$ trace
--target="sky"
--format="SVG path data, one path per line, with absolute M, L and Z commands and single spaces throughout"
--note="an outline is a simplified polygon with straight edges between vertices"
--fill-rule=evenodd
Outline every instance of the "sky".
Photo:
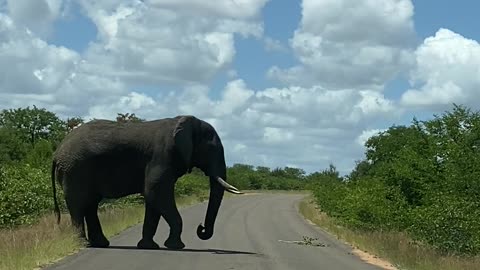
M 451 109 L 454 102 L 478 111 L 480 88 L 480 33 L 477 1 L 343 0 L 225 0 L 211 1 L 189 0 L 0 0 L 0 110 L 35 105 L 56 113 L 61 118 L 80 116 L 87 120 L 95 118 L 114 119 L 118 113 L 133 113 L 148 120 L 183 115 L 194 115 L 212 124 L 222 138 L 228 166 L 238 163 L 272 167 L 299 167 L 308 173 L 323 170 L 333 163 L 342 174 L 348 174 L 355 166 L 355 162 L 364 158 L 364 143 L 370 137 L 394 125 L 409 125 L 414 117 L 426 120 Z

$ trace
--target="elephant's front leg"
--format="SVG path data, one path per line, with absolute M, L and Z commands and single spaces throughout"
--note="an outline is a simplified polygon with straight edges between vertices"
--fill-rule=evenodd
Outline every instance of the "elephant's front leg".
M 170 227 L 170 233 L 168 239 L 163 243 L 167 248 L 174 249 L 183 249 L 185 246 L 181 239 L 181 235 L 183 227 L 183 222 L 178 210 L 175 202 L 174 191 L 174 186 L 173 184 L 167 188 L 168 192 L 162 196 L 161 201 L 161 213 Z
M 145 200 L 145 214 L 142 233 L 142 239 L 138 242 L 137 247 L 141 249 L 159 249 L 159 245 L 155 242 L 154 242 L 153 238 L 156 232 L 160 218 L 160 212 L 154 204 L 155 200 L 151 201 L 152 200 Z
M 174 185 L 173 181 L 171 182 L 164 181 L 156 184 L 154 188 L 145 193 L 145 202 L 146 208 L 142 234 L 142 238 L 137 245 L 138 248 L 147 249 L 157 249 L 159 248 L 158 244 L 154 242 L 153 238 L 157 229 L 160 217 L 163 216 L 170 227 L 170 234 L 168 238 L 164 243 L 167 248 L 174 249 L 181 249 L 185 247 L 184 243 L 181 240 L 181 236 L 183 224 L 181 217 L 176 206 L 174 195 Z

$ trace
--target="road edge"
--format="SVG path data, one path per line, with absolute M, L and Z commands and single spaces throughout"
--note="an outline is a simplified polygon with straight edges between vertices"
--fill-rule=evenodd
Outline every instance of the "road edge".
M 329 240 L 337 241 L 349 248 L 352 251 L 348 253 L 350 253 L 363 261 L 367 263 L 381 268 L 387 270 L 400 270 L 387 260 L 382 258 L 367 251 L 360 249 L 351 243 L 348 242 L 341 238 L 337 235 L 324 228 L 319 224 L 315 222 L 310 219 L 301 211 L 300 204 L 304 203 L 310 210 L 319 211 L 311 201 L 311 194 L 306 194 L 302 198 L 297 201 L 295 205 L 298 215 L 303 219 L 305 223 L 320 231 L 326 235 L 331 239 Z

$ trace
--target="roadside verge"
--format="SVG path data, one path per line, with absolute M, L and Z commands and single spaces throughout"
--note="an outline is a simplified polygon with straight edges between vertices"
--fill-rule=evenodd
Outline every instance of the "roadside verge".
M 62 214 L 61 224 L 57 225 L 56 218 L 52 213 L 41 218 L 38 223 L 28 226 L 23 226 L 12 229 L 4 229 L 0 230 L 0 270 L 29 270 L 42 267 L 55 262 L 69 255 L 75 254 L 86 246 L 76 236 L 70 222 L 70 216 L 67 214 Z M 99 210 L 99 216 L 105 235 L 109 238 L 120 233 L 130 227 L 143 222 L 144 214 L 144 205 L 127 205 L 129 206 L 111 207 L 107 209 Z M 184 208 L 204 201 L 209 198 L 204 195 L 192 195 L 183 197 L 177 198 L 177 207 Z
M 311 195 L 307 195 L 299 204 L 299 212 L 308 222 L 329 234 L 353 248 L 353 252 L 363 260 L 386 269 L 404 269 L 427 270 L 475 270 L 480 269 L 480 256 L 472 257 L 464 257 L 445 254 L 442 254 L 432 248 L 414 241 L 405 233 L 399 232 L 385 232 L 377 231 L 371 232 L 355 231 L 340 225 L 335 219 L 330 217 L 321 211 Z
M 354 233 L 339 226 L 330 218 L 325 214 L 319 211 L 318 207 L 312 199 L 311 195 L 308 195 L 299 202 L 299 211 L 306 221 L 312 225 L 331 235 L 338 240 L 352 247 L 352 253 L 354 254 L 364 261 L 387 270 L 399 270 L 388 261 L 377 256 L 369 253 L 356 243 L 352 238 L 346 235 Z

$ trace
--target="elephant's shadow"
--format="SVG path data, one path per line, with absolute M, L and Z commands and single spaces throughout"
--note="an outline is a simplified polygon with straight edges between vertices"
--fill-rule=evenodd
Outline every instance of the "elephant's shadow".
M 150 251 L 160 251 L 181 252 L 186 252 L 203 253 L 207 253 L 223 255 L 259 255 L 258 253 L 243 251 L 232 250 L 216 249 L 192 249 L 188 248 L 180 249 L 170 249 L 162 247 L 161 247 L 157 249 L 153 249 Z M 130 250 L 145 251 L 145 249 L 139 249 L 135 246 L 112 245 L 105 249 L 113 249 Z

